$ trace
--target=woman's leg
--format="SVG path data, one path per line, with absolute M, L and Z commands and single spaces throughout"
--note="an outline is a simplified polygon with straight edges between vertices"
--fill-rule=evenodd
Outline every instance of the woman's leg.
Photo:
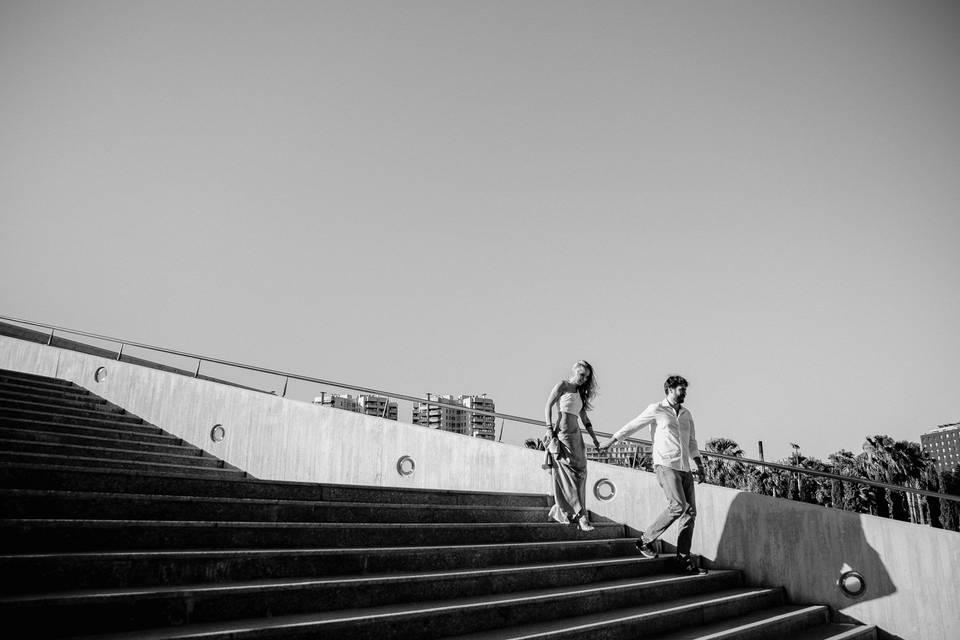
M 587 469 L 587 463 L 585 445 L 579 429 L 578 422 L 574 417 L 571 431 L 568 431 L 570 446 L 570 456 L 571 468 L 575 476 L 577 500 L 580 506 L 579 510 L 575 515 L 579 523 L 581 530 L 589 531 L 594 529 L 589 522 L 589 517 L 586 505 Z

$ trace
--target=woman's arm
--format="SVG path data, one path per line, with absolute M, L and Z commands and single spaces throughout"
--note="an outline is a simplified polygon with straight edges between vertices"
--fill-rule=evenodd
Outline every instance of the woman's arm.
M 553 407 L 557 402 L 562 392 L 565 381 L 561 381 L 553 388 L 548 398 L 545 408 L 545 425 L 548 437 L 552 437 L 553 427 L 553 420 L 552 416 L 553 412 Z
M 582 422 L 586 430 L 592 439 L 595 447 L 599 448 L 600 444 L 598 439 L 594 432 L 591 422 L 587 416 L 587 412 L 585 409 L 581 409 L 579 415 Z

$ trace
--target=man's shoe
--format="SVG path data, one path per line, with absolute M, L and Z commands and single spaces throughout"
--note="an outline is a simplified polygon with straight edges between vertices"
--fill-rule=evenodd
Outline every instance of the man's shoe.
M 641 555 L 647 558 L 657 558 L 657 553 L 651 543 L 645 542 L 644 543 L 642 531 L 640 536 L 635 543 L 636 548 Z
M 697 563 L 691 558 L 681 558 L 677 557 L 677 573 L 681 575 L 705 575 L 708 573 L 707 569 L 699 567 Z

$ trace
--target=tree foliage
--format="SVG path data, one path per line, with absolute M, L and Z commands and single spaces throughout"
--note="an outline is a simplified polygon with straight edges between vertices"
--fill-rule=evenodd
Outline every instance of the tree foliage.
M 743 451 L 735 441 L 727 438 L 713 438 L 704 445 L 707 482 L 717 485 L 849 511 L 868 514 L 960 531 L 960 502 L 926 497 L 906 491 L 889 490 L 856 482 L 861 479 L 960 496 L 960 464 L 952 472 L 938 473 L 933 459 L 915 442 L 894 440 L 887 435 L 866 436 L 861 453 L 842 450 L 830 454 L 826 461 L 802 456 L 798 452 L 788 460 L 777 461 L 781 464 L 848 477 L 849 481 L 748 464 L 709 456 L 710 451 L 741 459 Z

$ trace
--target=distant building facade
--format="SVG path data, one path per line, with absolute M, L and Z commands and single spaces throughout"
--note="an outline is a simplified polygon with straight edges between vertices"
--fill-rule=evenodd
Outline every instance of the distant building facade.
M 495 412 L 494 400 L 483 395 L 459 395 L 461 396 L 427 394 L 427 400 L 431 400 L 440 404 L 422 403 L 415 403 L 413 407 L 413 424 L 460 434 L 491 440 L 495 440 L 495 416 L 473 413 L 464 409 L 466 408 Z
M 387 397 L 368 394 L 362 394 L 355 397 L 348 394 L 328 394 L 324 393 L 314 399 L 314 403 L 357 413 L 384 418 L 396 421 L 398 417 L 398 406 L 396 402 L 391 402 Z
M 936 461 L 936 467 L 938 471 L 953 471 L 956 466 L 960 464 L 960 423 L 953 423 L 943 425 L 921 434 L 921 448 Z
M 598 453 L 597 448 L 591 445 L 586 445 L 586 456 L 588 460 L 633 468 L 652 469 L 652 446 L 647 444 L 625 441 L 627 442 L 618 442 L 612 446 L 603 454 Z

